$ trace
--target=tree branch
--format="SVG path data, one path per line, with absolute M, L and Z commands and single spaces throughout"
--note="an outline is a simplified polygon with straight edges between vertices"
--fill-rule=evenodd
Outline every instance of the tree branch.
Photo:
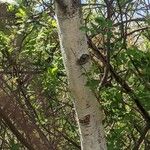
M 125 91 L 133 100 L 135 103 L 137 107 L 140 111 L 141 114 L 145 120 L 148 124 L 150 127 L 150 116 L 143 106 L 142 105 L 139 98 L 138 98 L 134 92 L 124 80 L 119 76 L 118 75 L 113 68 L 111 64 L 109 64 L 110 73 L 111 73 L 114 78 L 121 86 Z M 94 45 L 89 37 L 87 37 L 88 39 L 88 43 L 89 47 L 93 50 L 94 53 L 97 57 L 99 59 L 103 62 L 104 65 L 107 65 L 107 61 L 106 61 L 104 56 L 100 53 L 99 49 Z
M 134 150 L 139 150 L 140 147 L 143 142 L 143 141 L 147 134 L 150 128 L 150 125 L 148 123 L 142 132 L 141 136 L 140 137 L 136 143 L 133 149 Z
M 16 128 L 6 115 L 4 114 L 2 109 L 0 107 L 0 116 L 4 121 L 12 132 L 22 144 L 30 150 L 36 150 L 31 146 L 32 145 L 27 142 L 27 141 Z

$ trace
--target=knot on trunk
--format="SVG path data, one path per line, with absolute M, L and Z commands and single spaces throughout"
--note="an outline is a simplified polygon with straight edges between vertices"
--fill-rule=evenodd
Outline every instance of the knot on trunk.
M 89 125 L 90 123 L 90 115 L 89 114 L 85 116 L 81 119 L 79 119 L 79 123 L 83 125 Z
M 90 56 L 87 54 L 82 54 L 78 60 L 77 61 L 78 66 L 79 65 L 83 65 L 87 63 L 89 60 Z

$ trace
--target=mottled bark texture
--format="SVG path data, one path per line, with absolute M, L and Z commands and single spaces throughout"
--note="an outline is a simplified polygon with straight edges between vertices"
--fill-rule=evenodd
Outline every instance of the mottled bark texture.
M 73 99 L 74 99 L 75 107 L 77 115 L 77 119 L 79 126 L 80 137 L 82 150 L 107 150 L 106 145 L 103 126 L 102 123 L 102 112 L 100 109 L 99 104 L 94 95 L 89 88 L 90 87 L 85 86 L 87 81 L 86 72 L 88 72 L 91 66 L 86 38 L 85 34 L 79 29 L 82 25 L 81 20 L 80 2 L 77 0 L 56 0 L 56 11 L 59 34 L 61 49 L 62 54 L 64 63 L 68 78 L 69 86 Z

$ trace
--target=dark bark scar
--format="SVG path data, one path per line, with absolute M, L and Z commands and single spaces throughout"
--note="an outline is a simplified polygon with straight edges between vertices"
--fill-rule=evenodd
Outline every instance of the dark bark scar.
M 79 119 L 79 123 L 81 123 L 83 125 L 89 125 L 90 121 L 90 115 L 89 114 L 85 116 L 84 115 L 83 119 Z
M 89 60 L 90 56 L 87 54 L 82 54 L 78 60 L 77 61 L 78 66 L 79 65 L 83 65 L 87 63 Z
M 64 2 L 63 0 L 56 0 L 56 1 L 58 5 L 64 14 L 65 13 L 67 12 L 67 6 Z

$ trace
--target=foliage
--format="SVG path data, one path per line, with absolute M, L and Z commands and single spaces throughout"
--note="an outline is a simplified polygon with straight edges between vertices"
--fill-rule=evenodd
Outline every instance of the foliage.
M 84 24 L 81 28 L 81 31 L 86 33 L 94 47 L 89 46 L 93 63 L 91 70 L 87 75 L 89 79 L 86 86 L 90 86 L 103 108 L 105 117 L 104 122 L 108 148 L 109 150 L 142 149 L 150 149 L 150 134 L 148 133 L 150 126 L 150 120 L 144 116 L 141 106 L 147 114 L 150 112 L 150 50 L 149 9 L 150 4 L 145 1 L 126 1 L 122 0 L 104 1 L 94 1 L 91 0 L 83 2 L 82 6 L 83 10 Z M 67 85 L 67 81 L 61 56 L 57 31 L 56 18 L 54 11 L 53 3 L 46 1 L 36 1 L 18 1 L 18 5 L 7 4 L 7 12 L 9 15 L 3 17 L 0 23 L 0 55 L 0 102 L 4 94 L 6 97 L 13 96 L 12 100 L 14 104 L 18 102 L 18 107 L 21 107 L 26 115 L 31 119 L 32 124 L 36 124 L 41 132 L 45 135 L 53 149 L 70 150 L 80 149 L 79 142 L 79 138 L 73 105 Z M 21 149 L 26 149 L 24 143 L 19 140 L 7 121 L 3 117 L 0 126 L 0 149 L 10 149 L 14 150 Z M 16 127 L 18 131 L 23 132 L 19 129 L 15 120 L 9 119 Z M 3 107 L 3 103 L 0 103 L 0 107 Z

